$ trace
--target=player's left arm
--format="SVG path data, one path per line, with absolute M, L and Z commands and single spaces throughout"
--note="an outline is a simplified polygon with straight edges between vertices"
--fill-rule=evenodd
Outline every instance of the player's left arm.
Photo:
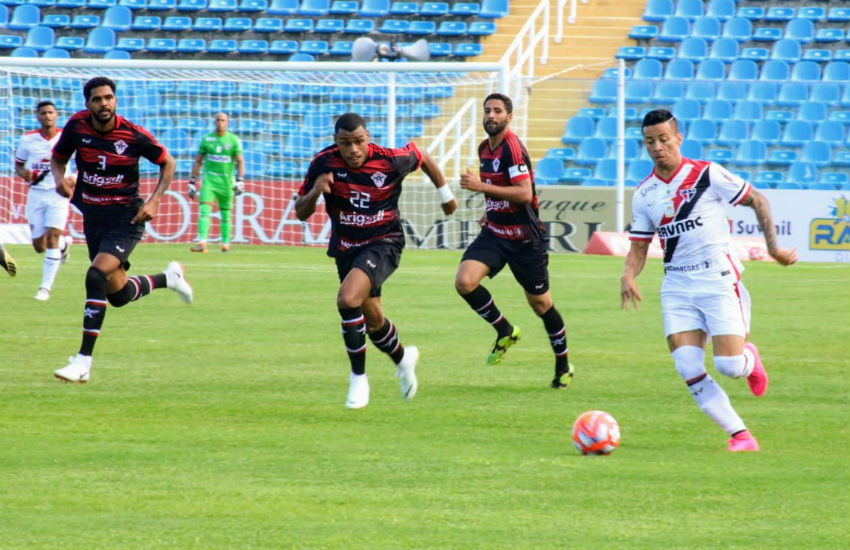
M 144 204 L 140 208 L 136 215 L 131 221 L 131 223 L 147 222 L 154 218 L 158 210 L 161 198 L 164 193 L 168 188 L 175 172 L 176 162 L 172 155 L 166 152 L 164 157 L 160 164 L 159 178 L 156 186 L 152 194 Z
M 778 248 L 776 228 L 774 224 L 768 199 L 753 186 L 749 193 L 739 204 L 750 207 L 754 210 L 758 223 L 762 230 L 767 248 L 769 254 L 779 263 L 784 266 L 791 265 L 797 261 L 797 248 L 787 249 Z
M 530 177 L 523 177 L 511 182 L 511 185 L 505 186 L 500 186 L 492 185 L 482 181 L 480 177 L 467 168 L 466 172 L 461 175 L 460 184 L 461 187 L 470 191 L 484 193 L 491 198 L 499 200 L 505 200 L 517 204 L 530 204 L 534 196 Z
M 421 152 L 421 168 L 441 194 L 441 207 L 445 215 L 451 215 L 457 208 L 458 204 L 442 172 L 434 159 L 426 152 Z

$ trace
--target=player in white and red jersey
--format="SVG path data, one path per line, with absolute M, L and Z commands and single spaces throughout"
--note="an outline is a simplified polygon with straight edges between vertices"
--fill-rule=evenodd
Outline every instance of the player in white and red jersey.
M 676 120 L 668 110 L 659 109 L 647 113 L 642 124 L 644 144 L 654 163 L 654 170 L 635 190 L 632 201 L 631 246 L 626 258 L 621 283 L 621 304 L 623 308 L 636 307 L 642 298 L 635 279 L 644 267 L 650 242 L 655 234 L 659 236 L 664 252 L 664 277 L 661 290 L 662 309 L 665 333 L 676 367 L 700 408 L 731 436 L 728 451 L 758 451 L 758 443 L 733 408 L 727 395 L 705 370 L 704 355 L 708 335 L 712 337 L 714 366 L 721 374 L 733 378 L 745 377 L 752 393 L 759 397 L 766 391 L 768 380 L 755 345 L 748 342 L 750 309 L 749 296 L 740 279 L 742 265 L 730 254 L 730 234 L 726 213 L 726 204 L 747 206 L 753 209 L 764 234 L 769 254 L 782 265 L 791 265 L 797 261 L 797 251 L 777 247 L 776 233 L 767 199 L 747 182 L 714 163 L 683 158 L 680 151 L 682 137 Z
M 37 253 L 45 253 L 41 283 L 34 298 L 43 302 L 49 299 L 51 290 L 61 264 L 66 262 L 69 256 L 72 237 L 63 235 L 67 222 L 69 211 L 69 200 L 56 193 L 55 183 L 50 172 L 50 159 L 52 150 L 61 135 L 61 128 L 57 127 L 57 112 L 52 101 L 40 101 L 35 108 L 40 125 L 39 129 L 26 132 L 21 138 L 15 154 L 15 173 L 29 185 L 26 208 L 26 215 L 31 233 L 33 247 Z
M 402 395 L 405 400 L 413 399 L 418 387 L 415 368 L 419 353 L 416 346 L 402 346 L 396 326 L 384 315 L 381 302 L 381 286 L 398 267 L 405 242 L 398 205 L 404 178 L 420 167 L 440 192 L 443 213 L 450 216 L 458 206 L 437 164 L 427 152 L 422 152 L 412 143 L 400 148 L 385 148 L 372 143 L 363 118 L 355 113 L 345 113 L 335 121 L 334 144 L 323 149 L 311 161 L 305 179 L 296 196 L 295 210 L 298 218 L 305 222 L 315 211 L 319 198 L 323 197 L 332 228 L 327 254 L 335 259 L 340 283 L 337 296 L 337 307 L 340 315 L 343 339 L 350 363 L 349 390 L 346 401 L 346 408 L 359 409 L 368 405 L 370 392 L 366 370 L 366 334 L 378 349 L 387 354 L 396 365 Z
M 484 194 L 486 210 L 479 236 L 469 245 L 462 258 L 455 279 L 455 289 L 473 310 L 496 330 L 497 337 L 485 364 L 492 366 L 501 362 L 507 350 L 521 338 L 520 329 L 509 322 L 496 305 L 488 289 L 481 284 L 485 276 L 494 277 L 507 265 L 524 290 L 528 304 L 542 321 L 555 357 L 554 377 L 549 385 L 556 389 L 568 388 L 574 373 L 568 361 L 566 326 L 550 295 L 548 271 L 548 235 L 539 218 L 538 201 L 529 155 L 519 138 L 509 130 L 513 107 L 511 99 L 504 94 L 494 93 L 487 96 L 483 103 L 483 127 L 488 136 L 479 146 L 480 171 L 475 175 L 468 169 L 461 177 L 460 186 L 470 191 Z

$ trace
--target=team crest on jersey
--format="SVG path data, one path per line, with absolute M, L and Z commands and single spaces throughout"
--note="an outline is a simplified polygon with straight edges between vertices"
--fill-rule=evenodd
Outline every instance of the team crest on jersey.
M 493 170 L 494 172 L 498 172 L 500 164 L 500 160 L 499 158 L 495 158 L 492 162 Z
M 377 170 L 371 177 L 372 180 L 376 187 L 381 188 L 385 184 L 387 176 L 383 173 Z
M 124 153 L 127 149 L 129 147 L 127 143 L 126 142 L 122 140 L 117 140 L 119 141 L 114 142 L 114 147 L 116 151 L 119 155 Z
M 696 195 L 696 190 L 692 188 L 680 189 L 678 193 L 687 203 Z

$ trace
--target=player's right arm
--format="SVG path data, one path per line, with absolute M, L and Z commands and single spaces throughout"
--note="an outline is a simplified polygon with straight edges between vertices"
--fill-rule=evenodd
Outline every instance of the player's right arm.
M 333 174 L 329 172 L 318 174 L 315 179 L 311 188 L 304 194 L 299 194 L 309 186 L 303 186 L 296 199 L 295 210 L 297 218 L 301 221 L 306 221 L 315 211 L 318 200 L 320 196 L 325 193 L 330 193 L 333 180 Z
M 32 171 L 25 167 L 25 163 L 21 161 L 16 159 L 15 162 L 15 173 L 20 177 L 27 183 L 31 182 L 33 178 Z
M 621 307 L 624 309 L 629 309 L 629 305 L 636 309 L 642 297 L 635 279 L 642 271 L 645 265 L 649 247 L 651 241 L 643 240 L 632 240 L 629 252 L 627 254 L 624 262 L 623 273 L 620 280 L 621 284 L 620 294 L 621 300 Z
M 61 160 L 54 156 L 51 156 L 51 174 L 54 180 L 57 192 L 64 197 L 68 198 L 72 196 L 74 185 L 74 180 L 70 177 L 65 177 L 68 160 Z

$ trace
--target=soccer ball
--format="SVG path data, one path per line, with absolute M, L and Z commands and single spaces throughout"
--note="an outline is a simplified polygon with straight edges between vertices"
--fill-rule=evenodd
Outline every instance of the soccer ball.
M 616 420 L 609 414 L 603 411 L 592 410 L 583 413 L 577 418 L 573 426 L 572 433 L 573 442 L 577 449 L 584 455 L 595 454 L 608 455 L 618 447 L 620 442 L 620 429 Z

